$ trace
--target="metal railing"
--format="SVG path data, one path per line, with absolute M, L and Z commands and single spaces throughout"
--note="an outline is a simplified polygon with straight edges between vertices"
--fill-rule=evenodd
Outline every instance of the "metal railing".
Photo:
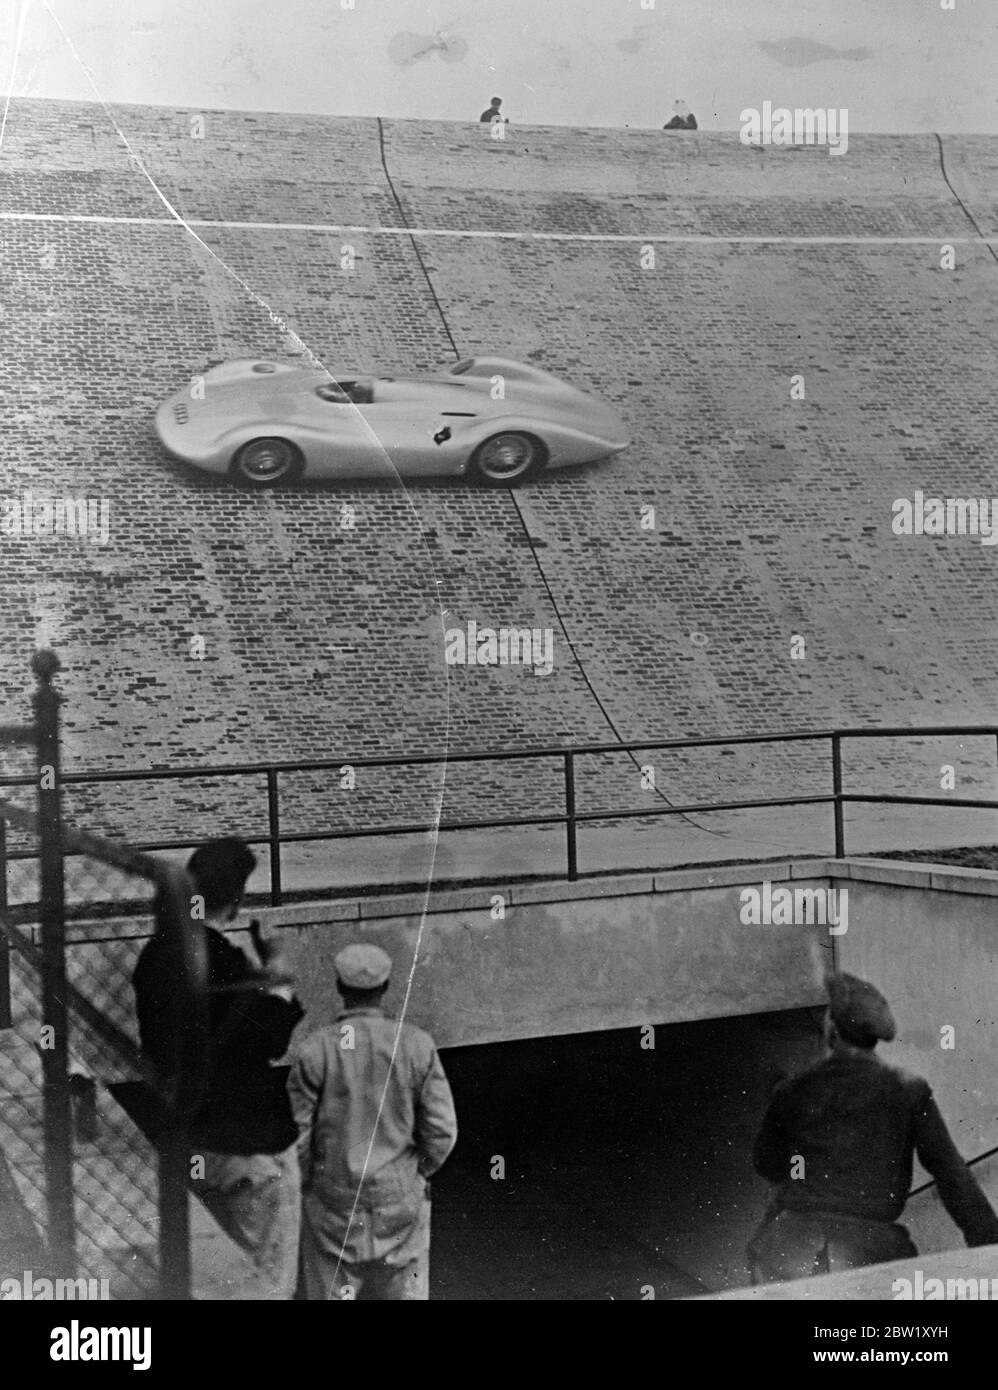
M 474 751 L 376 757 L 342 757 L 309 761 L 216 765 L 188 768 L 62 773 L 62 786 L 248 777 L 262 779 L 267 809 L 267 835 L 245 836 L 251 844 L 269 846 L 270 902 L 279 906 L 283 900 L 281 847 L 301 843 L 424 834 L 430 829 L 444 833 L 560 824 L 565 829 L 566 875 L 571 882 L 578 879 L 578 829 L 588 823 L 745 810 L 825 805 L 833 808 L 834 858 L 845 856 L 845 807 L 850 804 L 895 805 L 998 810 L 998 800 L 960 797 L 927 797 L 844 791 L 841 747 L 846 740 L 987 737 L 995 739 L 998 757 L 998 725 L 944 725 L 910 727 L 842 728 L 804 732 L 701 738 L 679 738 L 547 747 L 494 752 Z M 365 769 L 444 767 L 477 763 L 535 762 L 559 759 L 563 767 L 564 809 L 530 815 L 368 825 L 360 828 L 281 832 L 280 778 L 286 774 Z M 603 755 L 782 745 L 828 742 L 831 768 L 831 790 L 818 794 L 655 805 L 590 811 L 579 809 L 576 792 L 576 764 L 582 758 Z M 188 849 L 197 841 L 193 838 L 134 842 L 134 848 L 147 852 Z M 0 886 L 5 880 L 7 860 L 29 857 L 30 851 L 7 849 L 0 825 Z M 0 786 L 26 785 L 34 779 L 25 776 L 0 778 Z
M 59 696 L 51 684 L 59 663 L 51 651 L 36 652 L 31 664 L 38 683 L 32 698 L 33 722 L 30 726 L 0 726 L 0 746 L 34 748 L 36 771 L 17 780 L 37 790 L 37 848 L 32 856 L 38 860 L 41 944 L 39 966 L 42 1018 L 51 1029 L 51 1045 L 42 1050 L 44 1163 L 48 1225 L 47 1240 L 55 1270 L 75 1272 L 72 1150 L 66 1138 L 71 1128 L 65 950 L 65 910 L 63 868 L 63 837 L 59 785 Z M 6 1016 L 0 1022 L 10 1028 L 10 941 L 3 932 L 4 943 L 2 966 L 5 977 Z M 0 861 L 0 909 L 7 907 L 7 865 Z M 5 839 L 0 837 L 0 854 L 5 850 Z
M 37 796 L 37 810 L 0 798 L 0 1028 L 11 1031 L 24 1048 L 11 1057 L 37 1056 L 41 1067 L 41 1087 L 21 1059 L 10 1064 L 18 1073 L 18 1093 L 5 1095 L 7 1133 L 30 1132 L 40 1100 L 42 1150 L 16 1154 L 11 1164 L 27 1187 L 35 1159 L 42 1158 L 44 1214 L 40 1223 L 46 1273 L 75 1279 L 81 1266 L 91 1272 L 80 1249 L 81 1217 L 86 1216 L 91 1247 L 95 1230 L 109 1228 L 121 1241 L 120 1265 L 136 1285 L 144 1274 L 139 1251 L 129 1249 L 127 1234 L 93 1199 L 98 1164 L 113 1167 L 118 1205 L 128 1225 L 153 1234 L 157 1251 L 156 1284 L 160 1298 L 187 1299 L 191 1288 L 187 1124 L 200 1101 L 203 1084 L 202 1057 L 208 1022 L 207 958 L 190 928 L 193 885 L 184 870 L 128 846 L 76 829 L 64 820 L 60 766 L 60 695 L 52 683 L 60 664 L 52 652 L 40 651 L 31 663 L 39 684 L 32 698 L 34 722 L 27 726 L 0 725 L 0 747 L 33 750 L 36 772 L 4 780 L 7 785 L 29 786 Z M 87 993 L 97 976 L 71 978 L 67 966 L 66 902 L 68 886 L 93 897 L 95 889 L 107 892 L 110 873 L 144 884 L 155 897 L 149 905 L 169 963 L 170 993 L 160 1002 L 175 1063 L 169 1087 L 157 1085 L 132 1038 L 108 1014 L 100 996 Z M 156 1230 L 152 1232 L 146 1187 L 135 1180 L 148 1169 L 143 1140 L 130 1117 L 105 1118 L 78 1153 L 72 1096 L 73 1075 L 92 1084 L 93 1046 L 87 1038 L 99 1040 L 102 1056 L 123 1063 L 127 1071 L 143 1076 L 155 1091 L 162 1111 L 153 1189 Z M 38 883 L 37 903 L 26 912 L 8 904 L 6 859 L 33 859 Z M 34 842 L 34 849 L 4 855 L 6 826 Z M 19 1009 L 12 1009 L 12 967 L 15 954 L 19 965 Z M 131 1185 L 137 1200 L 133 1206 L 124 1194 Z M 103 1146 L 111 1145 L 116 1157 L 102 1151 Z

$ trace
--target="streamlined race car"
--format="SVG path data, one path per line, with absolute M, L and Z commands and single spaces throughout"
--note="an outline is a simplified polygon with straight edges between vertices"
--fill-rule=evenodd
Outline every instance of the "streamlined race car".
M 290 483 L 300 478 L 413 477 L 469 474 L 488 486 L 516 486 L 544 469 L 582 463 L 623 451 L 629 443 L 624 424 L 613 408 L 535 367 L 495 356 L 469 358 L 438 375 L 395 377 L 330 373 L 266 360 L 240 359 L 207 370 L 194 385 L 171 396 L 156 412 L 156 430 L 167 451 L 194 466 L 257 488 Z

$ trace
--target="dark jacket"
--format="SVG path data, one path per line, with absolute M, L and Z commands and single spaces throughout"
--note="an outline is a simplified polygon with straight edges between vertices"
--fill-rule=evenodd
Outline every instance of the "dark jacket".
M 205 1094 L 189 1131 L 190 1144 L 215 1152 L 244 1154 L 281 1152 L 295 1142 L 297 1133 L 286 1090 L 286 1069 L 270 1065 L 286 1052 L 293 1030 L 305 1014 L 297 998 L 289 1001 L 260 989 L 233 994 L 209 993 L 209 1039 L 206 1059 Z M 133 978 L 142 1053 L 163 1076 L 172 1053 L 165 1031 L 164 1006 L 170 981 L 162 938 L 152 939 L 142 951 Z M 260 978 L 245 953 L 210 925 L 206 929 L 209 989 L 214 990 Z
M 889 1066 L 872 1054 L 833 1055 L 776 1088 L 755 1145 L 753 1157 L 756 1170 L 777 1186 L 776 1200 L 780 1209 L 805 1214 L 824 1213 L 893 1223 L 902 1213 L 911 1185 L 914 1153 L 937 1182 L 941 1199 L 970 1246 L 998 1242 L 998 1218 L 952 1141 L 926 1080 Z M 803 1159 L 803 1177 L 791 1177 L 797 1158 Z

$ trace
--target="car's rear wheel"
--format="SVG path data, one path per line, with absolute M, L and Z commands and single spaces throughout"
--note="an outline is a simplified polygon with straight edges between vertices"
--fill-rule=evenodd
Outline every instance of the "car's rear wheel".
M 480 481 L 489 486 L 516 486 L 536 476 L 545 463 L 546 451 L 541 441 L 530 435 L 519 432 L 506 432 L 489 437 L 478 446 L 470 460 L 471 469 Z
M 259 488 L 292 482 L 302 474 L 304 462 L 301 452 L 287 440 L 274 437 L 265 437 L 249 441 L 240 448 L 233 458 L 230 471 L 236 480 L 246 485 Z

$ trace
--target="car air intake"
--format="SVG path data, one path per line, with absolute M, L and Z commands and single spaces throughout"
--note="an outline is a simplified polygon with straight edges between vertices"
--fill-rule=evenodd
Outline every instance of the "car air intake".
M 189 417 L 189 413 L 186 404 L 178 403 L 173 406 L 173 414 L 178 424 L 187 424 Z

